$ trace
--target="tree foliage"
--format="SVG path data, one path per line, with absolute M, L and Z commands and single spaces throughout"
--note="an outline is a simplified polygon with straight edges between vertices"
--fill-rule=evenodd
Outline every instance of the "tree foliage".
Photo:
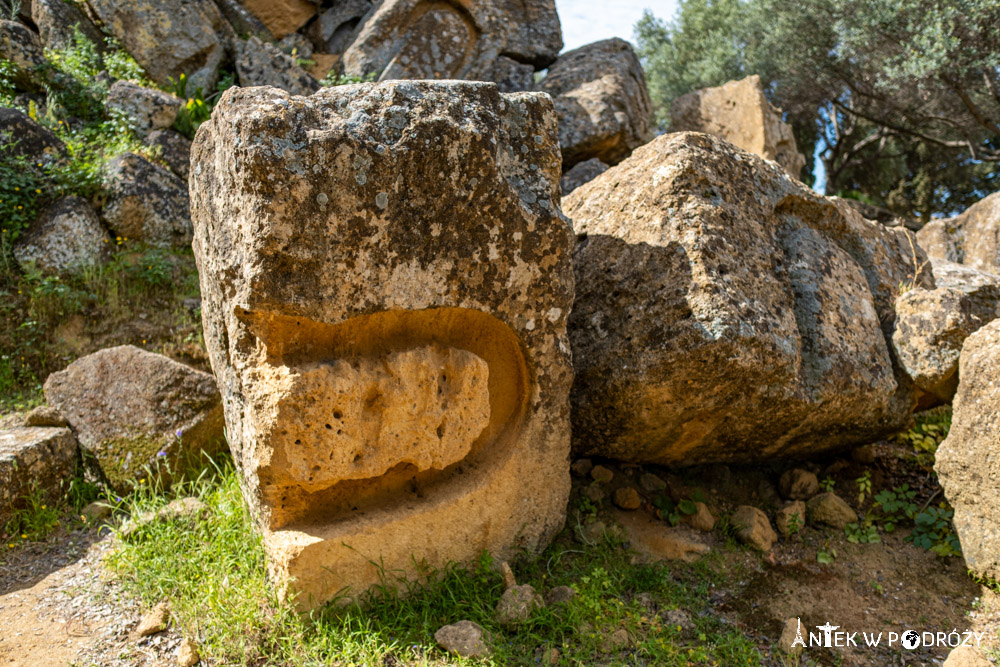
M 804 153 L 817 151 L 824 167 L 827 193 L 855 197 L 925 221 L 932 214 L 953 213 L 1000 187 L 1000 3 L 993 0 L 771 0 L 682 0 L 676 17 L 669 24 L 647 13 L 636 26 L 637 40 L 661 126 L 668 124 L 670 102 L 686 92 L 759 73 L 773 102 L 784 110 Z

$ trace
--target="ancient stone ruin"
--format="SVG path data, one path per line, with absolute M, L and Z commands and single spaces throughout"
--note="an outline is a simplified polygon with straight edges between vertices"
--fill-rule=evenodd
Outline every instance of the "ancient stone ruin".
M 894 361 L 890 345 L 900 284 L 934 287 L 926 257 L 905 231 L 865 220 L 850 207 L 820 196 L 773 164 L 708 135 L 678 132 L 657 138 L 567 197 L 564 204 L 579 239 L 574 259 L 578 289 L 570 322 L 576 377 L 573 398 L 574 442 L 579 451 L 626 460 L 688 465 L 702 462 L 759 460 L 776 456 L 798 456 L 871 440 L 904 428 L 916 403 L 912 381 Z
M 201 277 L 206 345 L 223 393 L 228 439 L 243 476 L 245 495 L 262 529 L 273 576 L 307 608 L 342 594 L 358 595 L 385 575 L 414 574 L 414 556 L 434 566 L 467 561 L 486 549 L 501 557 L 522 548 L 538 550 L 562 527 L 569 488 L 569 391 L 572 375 L 566 323 L 573 298 L 572 233 L 559 208 L 560 156 L 552 101 L 537 93 L 500 94 L 493 83 L 395 82 L 329 88 L 303 99 L 270 87 L 229 90 L 194 141 L 191 187 L 195 253 Z
M 792 126 L 782 120 L 781 110 L 776 108 L 766 99 L 760 76 L 752 75 L 738 81 L 731 81 L 721 86 L 694 91 L 673 101 L 671 105 L 671 132 L 700 131 L 719 137 L 747 151 L 779 163 L 791 176 L 798 178 L 806 162 L 805 156 L 798 152 Z

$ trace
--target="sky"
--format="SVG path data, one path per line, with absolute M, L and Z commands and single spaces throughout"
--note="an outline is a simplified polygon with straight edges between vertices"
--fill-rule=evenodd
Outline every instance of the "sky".
M 657 18 L 672 19 L 677 6 L 676 0 L 555 0 L 561 23 L 565 50 L 569 50 L 594 41 L 615 37 L 633 41 L 633 28 L 645 9 L 650 9 Z

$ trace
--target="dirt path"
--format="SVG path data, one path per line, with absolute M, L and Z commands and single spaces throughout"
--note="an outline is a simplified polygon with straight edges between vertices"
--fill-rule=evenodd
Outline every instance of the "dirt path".
M 176 665 L 175 651 L 181 640 L 170 631 L 136 641 L 129 638 L 143 611 L 135 601 L 121 595 L 115 583 L 101 576 L 99 563 L 113 542 L 109 536 L 100 538 L 92 531 L 59 535 L 42 544 L 26 547 L 11 555 L 0 571 L 0 666 L 34 667 L 65 666 L 92 667 L 157 666 Z

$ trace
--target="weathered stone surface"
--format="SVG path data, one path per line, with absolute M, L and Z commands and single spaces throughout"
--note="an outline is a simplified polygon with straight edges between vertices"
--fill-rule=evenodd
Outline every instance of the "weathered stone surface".
M 781 496 L 786 499 L 795 500 L 807 500 L 819 492 L 819 481 L 816 475 L 809 471 L 797 468 L 788 470 L 782 474 L 778 485 Z
M 136 0 L 125 2 L 118 0 L 87 0 L 90 6 L 108 31 L 112 33 L 158 85 L 166 87 L 170 84 L 169 78 L 177 80 L 182 73 L 188 77 L 188 90 L 193 92 L 198 87 L 211 92 L 217 80 L 217 71 L 226 54 L 226 41 L 232 37 L 232 30 L 212 0 Z
M 288 34 L 296 31 L 303 26 L 315 15 L 317 8 L 316 4 L 307 0 L 241 0 L 242 4 L 267 27 L 270 32 L 277 40 Z
M 699 501 L 695 503 L 695 513 L 685 517 L 686 522 L 697 530 L 704 532 L 710 532 L 715 528 L 716 519 L 708 508 L 705 503 Z
M 932 259 L 941 259 L 969 266 L 989 273 L 1000 274 L 1000 192 L 991 195 L 978 202 L 957 217 L 943 220 L 934 220 L 925 225 L 917 234 L 919 244 Z
M 65 491 L 63 483 L 68 481 L 74 473 L 78 457 L 77 442 L 72 432 L 66 428 L 36 427 L 20 427 L 0 432 L 0 526 L 10 519 L 12 509 L 18 508 L 20 502 L 36 489 L 51 501 L 59 499 Z
M 560 144 L 566 170 L 579 162 L 595 157 L 608 164 L 616 164 L 628 156 L 633 150 L 652 138 L 651 106 L 643 70 L 630 44 L 622 39 L 614 38 L 593 43 L 562 54 L 537 88 L 552 95 L 559 118 Z
M 5 147 L 4 151 L 10 151 L 11 155 L 22 156 L 34 161 L 49 161 L 57 158 L 65 153 L 65 144 L 52 132 L 32 119 L 26 114 L 16 109 L 5 107 L 0 107 L 0 143 L 7 144 L 15 142 L 13 146 Z
M 500 92 L 519 92 L 531 90 L 534 86 L 534 67 L 530 64 L 519 62 L 506 56 L 498 56 L 492 69 L 485 79 L 496 83 Z
M 192 667 L 201 661 L 197 643 L 188 638 L 184 638 L 179 647 L 177 653 L 177 661 L 178 667 Z
M 104 37 L 96 27 L 76 4 L 62 0 L 32 0 L 30 7 L 32 19 L 37 27 L 41 41 L 48 49 L 60 49 L 72 44 L 75 27 L 100 50 L 104 50 Z
M 561 185 L 562 195 L 566 196 L 578 187 L 592 180 L 607 170 L 609 166 L 597 158 L 590 158 L 590 159 L 580 162 L 564 173 L 561 179 Z
M 939 259 L 931 261 L 936 287 L 956 289 L 966 294 L 973 315 L 985 324 L 1000 316 L 1000 275 L 989 273 L 963 265 Z
M 957 387 L 959 355 L 966 338 L 984 324 L 973 313 L 970 301 L 964 293 L 956 289 L 940 287 L 934 290 L 914 289 L 900 296 L 896 304 L 897 319 L 892 341 L 899 362 L 918 388 L 935 399 L 920 402 L 926 406 L 950 401 Z
M 965 342 L 960 359 L 960 380 L 953 404 L 952 424 L 948 436 L 937 450 L 935 468 L 946 497 L 955 510 L 953 521 L 967 566 L 980 577 L 1000 580 L 1000 503 L 1000 459 L 996 451 L 1000 430 L 1000 338 L 1000 320 L 995 320 L 970 336 Z
M 578 288 L 570 323 L 576 375 L 573 416 L 575 441 L 581 454 L 660 463 L 752 461 L 784 454 L 804 454 L 860 442 L 869 442 L 905 427 L 916 401 L 913 387 L 905 373 L 893 365 L 889 345 L 899 284 L 913 280 L 914 257 L 906 232 L 865 220 L 848 206 L 825 199 L 791 178 L 780 168 L 706 134 L 680 133 L 661 136 L 566 198 L 563 208 L 573 220 L 579 241 L 574 257 Z M 915 282 L 933 287 L 929 267 L 925 267 Z M 918 248 L 917 266 L 925 263 Z
M 807 507 L 805 502 L 801 500 L 796 500 L 788 503 L 777 511 L 775 517 L 775 522 L 778 531 L 783 537 L 788 538 L 800 532 L 801 528 L 805 526 L 807 515 Z
M 641 508 L 642 500 L 637 491 L 633 488 L 629 486 L 617 488 L 613 495 L 613 500 L 616 506 L 624 510 L 635 510 Z
M 692 131 L 712 134 L 747 151 L 778 163 L 793 177 L 798 178 L 807 160 L 797 149 L 792 127 L 783 121 L 781 112 L 768 102 L 759 76 L 755 74 L 738 81 L 731 81 L 719 87 L 701 89 L 680 97 L 671 103 L 671 132 Z
M 307 29 L 307 35 L 312 41 L 317 50 L 332 54 L 341 54 L 348 47 L 358 31 L 361 19 L 370 11 L 373 5 L 373 0 L 343 0 L 326 9 L 322 10 L 317 19 Z
M 132 636 L 136 638 L 140 638 L 152 635 L 166 630 L 169 623 L 169 607 L 167 602 L 160 602 L 142 617 L 137 627 L 133 631 Z
M 464 620 L 456 623 L 444 626 L 435 633 L 434 637 L 439 646 L 446 651 L 464 657 L 488 657 L 490 653 L 484 629 L 472 621 Z
M 778 538 L 766 514 L 760 509 L 746 505 L 740 505 L 733 513 L 730 520 L 732 524 L 737 530 L 737 534 L 742 542 L 760 551 L 766 552 L 770 550 L 773 544 Z
M 531 585 L 515 585 L 503 592 L 496 609 L 496 619 L 503 626 L 512 627 L 523 623 L 528 620 L 532 613 L 537 609 L 544 607 L 544 600 Z
M 27 413 L 24 418 L 23 425 L 29 427 L 64 427 L 68 425 L 64 417 L 52 406 L 42 405 L 34 408 Z
M 468 561 L 487 549 L 499 558 L 541 548 L 562 525 L 569 490 L 567 393 L 572 373 L 564 325 L 572 302 L 571 231 L 558 211 L 556 121 L 549 99 L 535 93 L 500 95 L 492 83 L 392 82 L 324 88 L 310 97 L 293 97 L 274 88 L 231 89 L 196 136 L 192 160 L 192 196 L 207 348 L 223 392 L 230 445 L 245 477 L 245 494 L 264 534 L 272 573 L 286 592 L 292 576 L 300 605 L 318 605 L 346 587 L 355 596 L 380 579 L 373 560 L 393 571 L 414 573 L 413 556 L 435 565 Z
M 452 4 L 422 0 L 382 0 L 365 18 L 355 38 L 343 55 L 344 72 L 361 77 L 377 72 L 381 80 L 404 79 L 487 79 L 494 70 L 495 61 L 500 55 L 541 69 L 551 64 L 562 47 L 561 29 L 553 0 L 499 0 L 495 2 Z
M 272 44 L 262 42 L 258 37 L 252 37 L 248 40 L 238 42 L 238 52 L 236 60 L 236 69 L 242 86 L 274 86 L 295 95 L 308 95 L 319 89 L 319 82 L 297 65 L 293 57 L 283 52 Z
M 79 197 L 73 196 L 59 199 L 41 212 L 28 229 L 16 241 L 12 252 L 22 268 L 32 265 L 46 273 L 67 273 L 105 262 L 110 256 L 109 236 L 89 202 Z
M 842 529 L 849 523 L 854 522 L 858 520 L 857 514 L 846 501 L 834 493 L 830 492 L 825 492 L 815 496 L 807 502 L 808 522 L 823 524 Z
M 127 489 L 146 473 L 147 466 L 156 474 L 166 464 L 178 468 L 202 452 L 212 453 L 224 446 L 223 421 L 219 393 L 211 375 L 190 368 L 163 356 L 126 345 L 102 350 L 77 360 L 65 369 L 49 376 L 44 385 L 45 399 L 65 417 L 76 433 L 83 449 L 94 455 L 106 478 L 118 490 Z
M 20 22 L 8 20 L 0 20 L 0 60 L 10 61 L 14 66 L 13 84 L 21 89 L 37 90 L 42 80 L 42 73 L 38 71 L 46 63 L 41 42 L 38 36 L 26 26 Z
M 241 0 L 214 0 L 220 12 L 239 37 L 256 36 L 265 41 L 271 41 L 275 38 L 265 24 L 245 7 Z
M 125 153 L 108 162 L 104 176 L 104 188 L 107 193 L 107 198 L 101 212 L 101 217 L 109 229 L 117 235 L 157 246 L 184 246 L 191 242 L 192 234 L 187 187 L 185 182 L 163 167 L 157 165 L 134 153 Z
M 109 112 L 118 112 L 125 116 L 133 129 L 141 136 L 145 136 L 153 130 L 161 130 L 170 127 L 174 122 L 178 112 L 184 104 L 183 100 L 168 93 L 158 90 L 141 86 L 129 81 L 119 80 L 112 85 L 104 103 Z
M 993 667 L 994 663 L 989 660 L 980 650 L 972 646 L 959 646 L 950 651 L 942 667 Z
M 150 146 L 158 146 L 160 150 L 160 157 L 169 167 L 172 172 L 186 182 L 189 177 L 189 170 L 191 146 L 191 141 L 177 131 L 169 129 L 155 130 L 146 137 L 146 144 Z

